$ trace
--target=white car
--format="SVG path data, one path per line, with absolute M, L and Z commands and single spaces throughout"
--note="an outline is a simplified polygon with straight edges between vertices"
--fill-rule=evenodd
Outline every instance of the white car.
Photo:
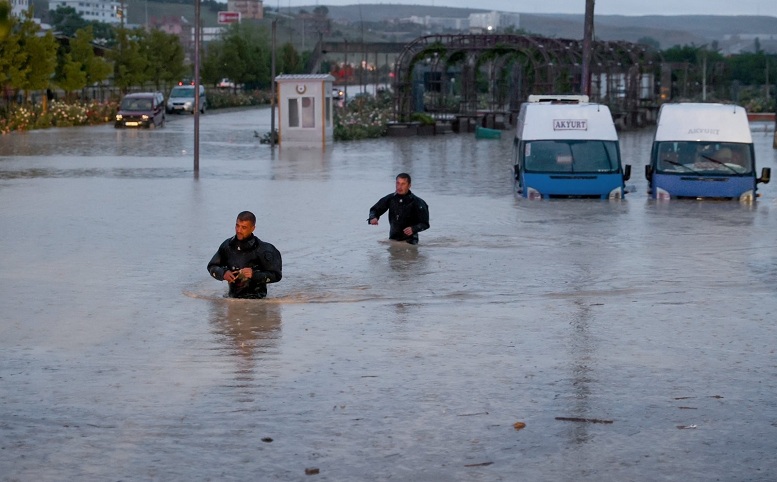
M 217 85 L 220 88 L 235 88 L 235 83 L 230 80 L 226 78 L 222 79 L 221 80 Z
M 195 99 L 194 92 L 194 85 L 182 85 L 180 84 L 172 89 L 168 98 L 166 110 L 168 114 L 177 113 L 185 113 L 187 112 L 194 113 L 194 103 Z M 201 114 L 204 114 L 207 107 L 207 100 L 204 86 L 199 85 L 200 97 L 200 104 L 199 109 Z

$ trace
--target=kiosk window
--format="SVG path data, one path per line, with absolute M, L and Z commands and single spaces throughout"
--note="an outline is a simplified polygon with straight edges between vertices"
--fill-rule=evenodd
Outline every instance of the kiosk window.
M 298 98 L 288 98 L 288 109 L 289 121 L 288 123 L 289 127 L 299 127 L 299 117 Z

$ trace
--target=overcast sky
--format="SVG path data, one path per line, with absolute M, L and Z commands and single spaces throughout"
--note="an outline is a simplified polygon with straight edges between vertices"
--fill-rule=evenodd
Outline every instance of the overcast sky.
M 595 4 L 595 13 L 605 15 L 759 15 L 777 17 L 777 0 L 597 0 Z M 388 1 L 368 0 L 266 0 L 264 5 L 272 7 L 274 3 L 281 7 L 308 5 L 352 5 L 376 3 L 391 4 L 408 4 L 434 6 L 447 6 L 467 8 L 474 8 L 523 13 L 569 13 L 584 14 L 586 0 L 464 0 L 392 0 Z

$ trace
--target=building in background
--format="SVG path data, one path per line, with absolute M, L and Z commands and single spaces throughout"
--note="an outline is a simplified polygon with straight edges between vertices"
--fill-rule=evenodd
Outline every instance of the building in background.
M 487 13 L 478 13 L 469 15 L 469 23 L 470 31 L 487 32 L 498 32 L 510 27 L 518 29 L 520 25 L 520 14 L 492 11 Z
M 263 19 L 263 0 L 228 0 L 227 5 L 227 9 L 231 12 L 240 12 L 242 19 L 256 19 L 258 20 Z
M 10 0 L 10 2 L 12 9 L 11 11 L 12 15 L 18 18 L 22 16 L 23 12 L 27 11 L 29 7 L 29 0 Z
M 126 19 L 127 3 L 111 0 L 49 0 L 49 9 L 53 11 L 60 7 L 72 7 L 85 21 L 96 21 L 111 24 L 117 24 L 122 22 L 122 17 Z

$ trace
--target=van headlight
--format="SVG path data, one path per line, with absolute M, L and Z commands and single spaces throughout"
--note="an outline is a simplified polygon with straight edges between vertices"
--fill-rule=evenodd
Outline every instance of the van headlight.
M 751 203 L 753 202 L 755 198 L 755 194 L 753 190 L 749 190 L 744 192 L 739 196 L 739 201 L 745 203 Z
M 610 191 L 608 197 L 610 200 L 619 199 L 623 199 L 623 193 L 624 195 L 623 189 L 621 186 Z
M 117 121 L 121 121 L 123 117 L 121 114 L 116 114 L 115 118 L 116 120 Z
M 665 190 L 661 188 L 656 188 L 656 193 L 655 198 L 658 200 L 670 200 L 671 196 L 668 191 Z
M 526 187 L 526 198 L 534 200 L 538 200 L 542 199 L 542 196 L 540 192 L 534 188 L 530 187 Z
M 184 104 L 185 109 L 191 109 L 193 105 L 193 103 L 188 101 Z
M 149 116 L 144 114 L 143 116 L 142 114 L 142 119 L 143 121 L 147 121 L 149 118 Z

